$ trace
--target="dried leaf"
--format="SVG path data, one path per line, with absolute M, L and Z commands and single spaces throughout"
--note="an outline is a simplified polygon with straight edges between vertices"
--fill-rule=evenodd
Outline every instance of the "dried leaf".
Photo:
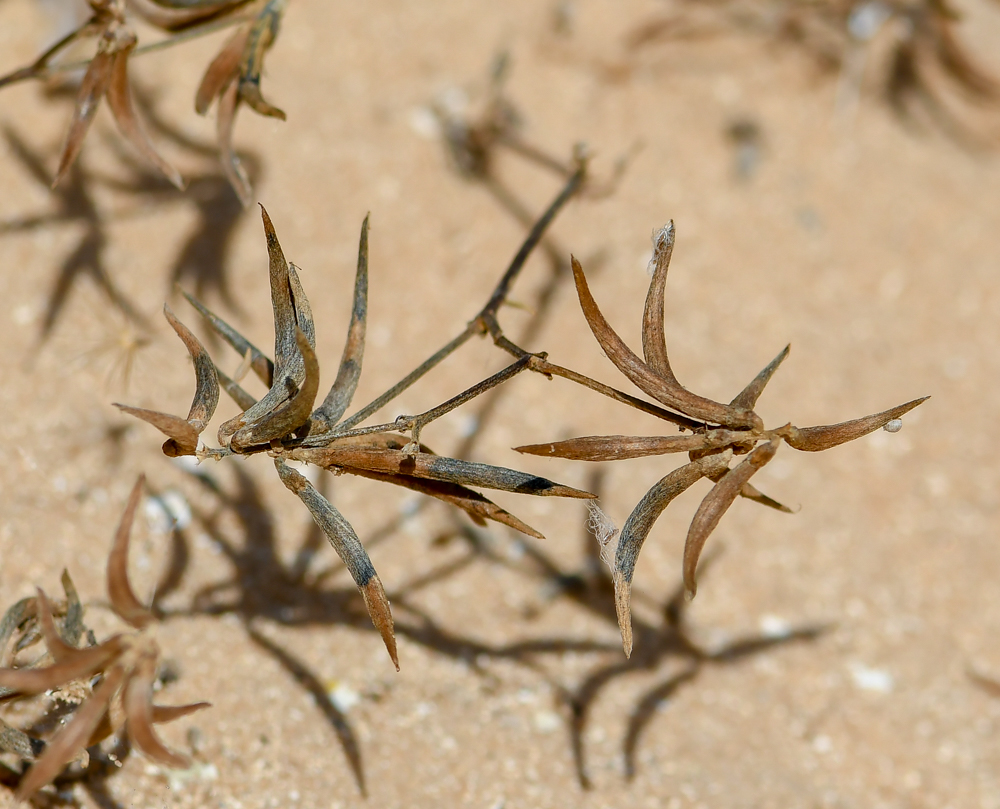
M 632 635 L 630 606 L 631 588 L 636 562 L 642 547 L 653 525 L 665 508 L 677 497 L 702 478 L 725 468 L 730 460 L 731 452 L 703 457 L 689 463 L 665 476 L 649 490 L 634 508 L 622 529 L 614 561 L 613 577 L 615 588 L 616 610 L 626 656 L 630 656 L 632 648 Z
M 252 24 L 244 48 L 240 68 L 239 85 L 239 94 L 254 110 L 263 115 L 285 120 L 286 116 L 282 110 L 267 103 L 261 95 L 260 85 L 263 57 L 272 44 L 277 35 L 280 21 L 286 7 L 286 0 L 270 0 Z
M 166 747 L 156 734 L 153 728 L 152 694 L 156 673 L 156 655 L 146 654 L 140 660 L 124 688 L 123 703 L 124 711 L 127 721 L 129 737 L 144 754 L 159 764 L 177 769 L 185 769 L 190 766 L 190 760 Z
M 606 354 L 619 370 L 643 391 L 669 407 L 675 408 L 689 417 L 734 428 L 763 429 L 763 425 L 757 415 L 746 409 L 724 405 L 689 392 L 674 381 L 658 376 L 653 370 L 638 358 L 612 329 L 603 316 L 590 292 L 582 268 L 577 260 L 573 257 L 572 264 L 578 295 L 584 314 L 592 331 Z
M 51 666 L 39 669 L 0 669 L 0 686 L 20 694 L 29 696 L 41 693 L 69 682 L 91 676 L 101 670 L 122 652 L 122 637 L 116 635 L 99 645 L 83 649 L 72 649 L 72 654 Z
M 56 628 L 52 613 L 51 605 L 43 590 L 38 587 L 37 592 L 38 615 L 40 627 L 44 638 L 47 649 L 56 663 L 72 660 L 76 648 L 65 641 L 60 635 Z
M 169 706 L 151 705 L 151 720 L 153 724 L 160 724 L 169 723 L 192 714 L 203 709 L 211 707 L 211 703 L 205 702 L 195 703 L 177 706 Z
M 177 188 L 181 190 L 185 189 L 185 183 L 178 170 L 160 155 L 150 141 L 147 134 L 139 123 L 133 103 L 128 76 L 128 58 L 135 43 L 130 47 L 119 51 L 113 56 L 110 82 L 107 89 L 108 103 L 119 129 L 124 136 L 142 156 L 154 166 Z
M 297 341 L 297 315 L 292 293 L 289 265 L 283 254 L 271 221 L 265 209 L 261 206 L 262 216 L 269 256 L 269 274 L 275 335 L 275 358 L 273 382 L 268 392 L 253 407 L 222 425 L 219 431 L 219 441 L 226 446 L 234 434 L 270 415 L 300 390 L 306 378 L 305 362 Z
M 196 93 L 195 102 L 195 110 L 200 115 L 205 115 L 214 100 L 222 94 L 231 83 L 235 81 L 238 75 L 240 63 L 249 32 L 249 27 L 243 27 L 230 37 L 206 70 Z
M 284 485 L 301 499 L 344 563 L 360 591 L 373 622 L 380 634 L 398 672 L 399 666 L 391 612 L 384 588 L 367 553 L 352 527 L 324 496 L 319 493 L 305 477 L 285 464 L 280 458 L 275 458 L 275 466 Z
M 433 497 L 455 506 L 465 511 L 476 524 L 482 526 L 489 520 L 503 524 L 529 536 L 539 539 L 544 539 L 543 535 L 478 492 L 456 484 L 351 468 L 344 471 L 354 475 L 395 485 Z
M 254 445 L 263 444 L 290 435 L 307 423 L 318 392 L 319 382 L 319 368 L 315 353 L 302 329 L 296 328 L 298 346 L 305 363 L 305 378 L 302 385 L 291 398 L 260 419 L 237 431 L 230 440 L 230 447 L 237 452 Z
M 642 334 L 643 351 L 646 363 L 654 373 L 673 384 L 679 386 L 670 366 L 667 352 L 664 329 L 665 315 L 665 283 L 674 246 L 674 224 L 672 220 L 653 236 L 653 256 L 650 263 L 654 269 L 644 308 Z
M 112 403 L 119 409 L 154 426 L 170 439 L 162 445 L 164 453 L 172 457 L 183 455 L 195 455 L 200 432 L 185 419 L 169 414 L 130 406 L 119 403 Z
M 759 469 L 772 459 L 781 441 L 776 438 L 757 447 L 739 464 L 723 476 L 704 499 L 697 510 L 690 526 L 684 548 L 683 573 L 686 597 L 690 599 L 695 596 L 697 588 L 696 576 L 697 564 L 706 541 L 748 481 Z
M 366 216 L 361 229 L 351 322 L 349 327 L 344 350 L 336 379 L 323 403 L 312 415 L 313 428 L 311 434 L 329 431 L 341 418 L 352 400 L 360 379 L 365 343 L 368 287 L 368 246 L 369 216 Z
M 833 425 L 802 428 L 791 426 L 784 428 L 783 438 L 791 446 L 796 449 L 809 452 L 822 451 L 864 436 L 884 426 L 894 419 L 898 419 L 928 399 L 927 396 L 866 417 Z
M 55 178 L 53 182 L 53 187 L 59 184 L 66 175 L 78 155 L 84 140 L 99 106 L 101 100 L 106 94 L 111 81 L 113 53 L 99 51 L 90 64 L 78 91 L 72 120 L 65 140 Z
M 61 578 L 61 582 L 66 598 L 66 613 L 63 624 L 62 636 L 66 642 L 75 647 L 78 645 L 84 631 L 83 620 L 83 607 L 68 571 L 64 569 Z M 0 640 L 0 655 L 2 655 L 3 644 Z
M 187 349 L 194 363 L 196 378 L 196 392 L 189 410 L 188 421 L 200 434 L 213 416 L 218 404 L 220 392 L 215 367 L 207 351 L 190 330 L 177 319 L 169 306 L 164 304 L 164 315 Z
M 128 0 L 129 9 L 138 13 L 151 24 L 168 31 L 183 30 L 248 4 L 250 0 Z
M 49 742 L 43 754 L 27 773 L 19 785 L 16 795 L 17 801 L 22 801 L 53 780 L 84 746 L 100 723 L 111 701 L 121 685 L 125 675 L 124 668 L 116 666 L 105 674 L 93 694 L 74 714 L 68 725 Z
M 145 478 L 141 474 L 133 488 L 117 529 L 107 563 L 107 581 L 110 603 L 116 615 L 136 629 L 143 629 L 155 621 L 154 615 L 136 597 L 130 583 L 128 573 L 128 560 L 130 533 L 136 509 L 141 499 Z
M 246 172 L 233 147 L 232 141 L 236 115 L 240 99 L 238 82 L 232 81 L 219 98 L 216 123 L 221 162 L 224 174 L 237 195 L 244 208 L 248 208 L 253 203 L 253 190 Z
M 765 367 L 745 389 L 732 400 L 731 405 L 752 410 L 768 382 L 790 352 L 790 345 L 788 345 Z
M 423 452 L 408 453 L 401 450 L 333 444 L 325 448 L 293 450 L 290 457 L 326 467 L 360 468 L 372 471 L 430 479 L 470 486 L 476 486 L 524 494 L 581 498 L 593 498 L 594 494 L 556 483 L 547 479 L 507 468 L 439 456 Z
M 741 437 L 741 433 L 725 430 L 717 430 L 699 434 L 672 436 L 590 436 L 549 443 L 515 447 L 516 451 L 527 454 L 590 461 L 612 461 L 679 452 L 686 452 L 716 448 L 728 445 Z
M 775 500 L 767 495 L 761 492 L 749 483 L 745 483 L 738 496 L 785 513 L 793 513 L 792 509 Z

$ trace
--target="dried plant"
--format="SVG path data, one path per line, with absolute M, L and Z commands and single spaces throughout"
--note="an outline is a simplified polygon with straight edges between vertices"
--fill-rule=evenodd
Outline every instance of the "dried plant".
M 360 379 L 367 314 L 368 260 L 368 220 L 362 227 L 350 327 L 338 373 L 329 393 L 318 407 L 319 367 L 315 352 L 316 333 L 312 313 L 295 266 L 286 261 L 267 212 L 262 213 L 267 242 L 275 337 L 275 360 L 271 360 L 239 333 L 191 297 L 187 297 L 214 330 L 244 358 L 241 371 L 251 371 L 270 388 L 258 402 L 239 385 L 240 372 L 232 379 L 219 370 L 197 338 L 165 307 L 166 317 L 193 357 L 198 386 L 187 418 L 118 404 L 119 408 L 159 428 L 168 438 L 163 447 L 165 454 L 220 458 L 234 455 L 271 454 L 282 482 L 301 499 L 349 569 L 393 661 L 398 666 L 392 617 L 384 589 L 367 553 L 350 524 L 288 461 L 308 462 L 339 474 L 344 472 L 401 486 L 439 499 L 463 509 L 478 525 L 491 519 L 538 538 L 538 532 L 473 489 L 477 487 L 531 495 L 591 498 L 589 493 L 511 469 L 436 455 L 420 442 L 420 431 L 434 420 L 529 368 L 549 373 L 573 374 L 519 348 L 505 338 L 495 316 L 517 274 L 553 217 L 583 181 L 582 165 L 534 228 L 480 314 L 456 337 L 393 387 L 349 417 L 344 418 Z M 389 423 L 358 427 L 472 337 L 489 333 L 497 344 L 517 357 L 511 365 L 441 404 L 416 416 L 402 416 Z M 199 446 L 199 437 L 215 412 L 221 385 L 243 411 L 218 428 L 219 448 Z M 626 395 L 589 380 L 598 390 L 630 400 Z
M 642 319 L 643 362 L 609 326 L 590 291 L 581 265 L 573 258 L 574 279 L 585 318 L 605 354 L 632 383 L 673 411 L 662 417 L 692 434 L 675 436 L 592 436 L 516 448 L 522 453 L 590 461 L 618 460 L 688 451 L 690 462 L 662 478 L 641 499 L 622 528 L 614 558 L 613 571 L 619 623 L 626 655 L 631 654 L 632 640 L 630 603 L 631 586 L 638 554 L 656 519 L 672 500 L 704 477 L 716 483 L 702 502 L 691 523 L 684 548 L 683 579 L 688 598 L 695 596 L 697 563 L 707 539 L 738 496 L 784 511 L 789 510 L 752 486 L 749 480 L 773 458 L 782 441 L 799 450 L 812 452 L 825 450 L 885 427 L 897 430 L 902 416 L 927 399 L 921 398 L 870 416 L 833 425 L 801 428 L 789 424 L 768 430 L 753 409 L 765 386 L 789 352 L 787 346 L 727 405 L 696 395 L 681 386 L 670 367 L 664 335 L 665 282 L 674 243 L 674 227 L 672 222 L 654 235 L 651 280 Z M 599 536 L 604 537 L 611 532 L 600 520 Z M 733 468 L 729 465 L 736 456 L 747 456 Z
M 217 130 L 223 170 L 244 205 L 249 205 L 251 192 L 248 178 L 231 144 L 236 111 L 242 101 L 263 115 L 285 119 L 284 112 L 264 102 L 259 89 L 264 55 L 274 41 L 288 0 L 92 0 L 88 0 L 93 15 L 79 28 L 59 40 L 30 65 L 0 78 L 0 87 L 28 79 L 43 78 L 78 67 L 87 67 L 76 97 L 74 113 L 62 149 L 53 185 L 62 182 L 77 156 L 102 100 L 106 99 L 119 130 L 130 144 L 178 188 L 184 188 L 184 181 L 177 169 L 162 157 L 149 138 L 137 114 L 128 72 L 129 58 L 138 53 L 183 41 L 231 25 L 240 25 L 209 66 L 196 93 L 195 108 L 203 116 L 218 98 Z M 97 38 L 96 54 L 85 63 L 55 64 L 56 58 L 78 40 Z M 174 36 L 140 49 L 130 14 Z
M 36 597 L 17 602 L 0 621 L 0 662 L 11 667 L 0 669 L 0 703 L 61 689 L 63 699 L 78 704 L 67 724 L 47 743 L 0 721 L 0 752 L 10 752 L 33 764 L 17 786 L 17 800 L 25 799 L 50 782 L 83 751 L 109 737 L 123 725 L 132 743 L 151 759 L 170 768 L 187 768 L 189 759 L 165 746 L 154 731 L 154 724 L 172 721 L 209 706 L 206 702 L 179 706 L 155 706 L 152 700 L 161 652 L 151 630 L 157 619 L 137 598 L 129 581 L 127 568 L 131 526 L 145 481 L 140 477 L 133 489 L 117 531 L 107 563 L 108 596 L 113 612 L 136 632 L 115 635 L 98 645 L 89 631 L 90 644 L 83 649 L 78 646 L 84 631 L 82 607 L 67 573 L 62 576 L 67 602 L 54 607 L 40 588 Z M 26 664 L 17 665 L 17 656 L 41 637 L 48 653 Z M 65 616 L 59 628 L 53 614 Z
M 956 28 L 962 16 L 950 0 L 820 0 L 792 3 L 781 0 L 676 0 L 670 12 L 635 27 L 625 39 L 630 49 L 665 40 L 701 39 L 733 30 L 752 32 L 800 46 L 814 56 L 822 67 L 841 72 L 841 103 L 854 101 L 863 79 L 869 78 L 898 114 L 910 118 L 920 106 L 938 123 L 956 134 L 968 134 L 960 128 L 960 105 L 951 100 L 957 90 L 960 97 L 975 104 L 995 103 L 1000 95 L 1000 80 L 981 67 L 961 43 Z M 869 67 L 876 64 L 877 76 Z

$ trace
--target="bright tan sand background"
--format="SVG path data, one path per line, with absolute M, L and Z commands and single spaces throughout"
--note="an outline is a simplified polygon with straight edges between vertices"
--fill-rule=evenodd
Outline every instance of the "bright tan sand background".
M 482 531 L 443 505 L 358 478 L 329 478 L 327 492 L 368 546 L 394 605 L 402 671 L 396 674 L 333 550 L 321 541 L 300 583 L 292 580 L 312 523 L 263 458 L 190 469 L 161 456 L 159 434 L 112 409 L 112 400 L 185 413 L 193 387 L 187 355 L 158 312 L 166 298 L 199 331 L 198 317 L 172 289 L 176 279 L 266 348 L 272 340 L 264 242 L 257 210 L 240 212 L 213 162 L 214 124 L 191 109 L 196 84 L 224 34 L 134 60 L 135 80 L 172 133 L 153 135 L 193 182 L 186 196 L 170 190 L 133 160 L 102 111 L 69 184 L 52 193 L 29 166 L 51 176 L 71 104 L 30 83 L 0 93 L 0 345 L 0 602 L 5 608 L 40 585 L 55 593 L 63 566 L 72 572 L 98 636 L 117 629 L 104 604 L 103 558 L 137 473 L 185 518 L 174 532 L 147 506 L 133 536 L 132 577 L 143 594 L 162 582 L 160 642 L 181 676 L 157 697 L 166 704 L 208 699 L 214 708 L 162 730 L 171 745 L 196 754 L 196 769 L 168 775 L 135 754 L 106 786 L 115 807 L 506 807 L 954 807 L 1000 807 L 1000 701 L 969 680 L 968 669 L 1000 677 L 1000 477 L 993 452 L 1000 393 L 1000 165 L 996 152 L 964 146 L 933 128 L 914 132 L 866 89 L 855 113 L 837 114 L 837 81 L 800 50 L 740 34 L 629 51 L 624 36 L 663 7 L 644 0 L 577 0 L 571 34 L 556 32 L 550 2 L 292 2 L 267 63 L 264 94 L 289 114 L 286 124 L 242 112 L 236 136 L 289 259 L 298 264 L 318 322 L 318 353 L 328 386 L 346 331 L 359 225 L 372 212 L 369 338 L 358 404 L 378 394 L 450 338 L 480 309 L 526 231 L 482 184 L 463 179 L 448 162 L 431 107 L 476 108 L 497 52 L 512 57 L 506 95 L 524 117 L 524 137 L 561 158 L 585 140 L 598 182 L 633 155 L 614 194 L 573 201 L 551 230 L 556 249 L 580 257 L 608 319 L 637 348 L 651 232 L 673 218 L 678 240 L 668 285 L 667 336 L 676 375 L 693 391 L 727 401 L 788 341 L 793 350 L 757 407 L 768 425 L 836 423 L 930 393 L 896 436 L 880 432 L 815 457 L 784 448 L 755 483 L 797 511 L 792 516 L 738 501 L 710 542 L 719 552 L 685 618 L 700 657 L 665 624 L 664 605 L 677 587 L 685 528 L 708 484 L 680 499 L 657 523 L 637 567 L 636 652 L 625 661 L 608 593 L 598 586 L 582 502 L 499 495 L 496 500 L 547 535 L 536 542 L 494 525 Z M 524 375 L 509 383 L 489 420 L 476 421 L 476 403 L 429 427 L 423 441 L 445 454 L 478 429 L 471 457 L 601 490 L 603 507 L 620 526 L 643 492 L 678 462 L 668 456 L 607 465 L 599 482 L 588 465 L 520 456 L 510 447 L 592 433 L 660 434 L 665 425 L 562 381 Z M 593 341 L 565 276 L 529 349 L 631 391 Z M 505 355 L 477 340 L 383 412 L 386 419 L 428 408 L 506 364 Z M 55 35 L 57 3 L 0 2 L 0 71 L 29 63 Z M 970 0 L 961 35 L 981 61 L 1000 74 L 1000 9 Z M 534 214 L 558 191 L 559 179 L 501 153 L 496 172 Z M 513 336 L 526 326 L 552 270 L 542 253 L 529 263 L 501 317 Z M 747 120 L 761 133 L 751 176 L 737 176 L 738 151 L 726 131 Z M 103 274 L 151 327 L 131 327 L 95 280 Z M 115 368 L 139 341 L 127 389 Z M 231 372 L 240 358 L 213 347 Z M 41 339 L 58 296 L 66 298 Z M 218 423 L 237 412 L 224 400 Z

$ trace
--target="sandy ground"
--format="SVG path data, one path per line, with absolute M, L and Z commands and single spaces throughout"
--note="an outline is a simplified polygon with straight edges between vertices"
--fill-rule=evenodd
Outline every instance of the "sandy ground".
M 910 131 L 868 92 L 853 117 L 835 117 L 836 82 L 799 51 L 738 35 L 629 53 L 623 36 L 662 7 L 642 0 L 578 0 L 572 34 L 555 33 L 549 3 L 292 2 L 265 77 L 265 96 L 288 112 L 287 124 L 243 113 L 236 135 L 289 258 L 299 265 L 319 324 L 319 359 L 329 381 L 346 331 L 358 229 L 366 211 L 372 218 L 369 343 L 358 403 L 378 394 L 460 330 L 486 299 L 525 231 L 494 196 L 450 167 L 429 108 L 482 98 L 492 57 L 505 48 L 512 58 L 507 94 L 524 118 L 524 136 L 560 157 L 586 140 L 597 179 L 611 176 L 619 156 L 635 155 L 613 195 L 573 201 L 551 231 L 558 251 L 582 257 L 607 317 L 637 347 L 651 232 L 673 217 L 679 236 L 668 288 L 667 335 L 677 376 L 693 391 L 727 401 L 788 341 L 793 351 L 757 408 L 769 425 L 838 422 L 931 393 L 896 436 L 881 432 L 815 457 L 784 448 L 758 484 L 797 510 L 792 516 L 737 502 L 711 541 L 718 553 L 685 617 L 684 639 L 665 622 L 664 606 L 678 586 L 681 543 L 705 484 L 670 507 L 646 544 L 636 576 L 636 651 L 626 662 L 580 502 L 501 495 L 496 500 L 547 535 L 537 542 L 496 526 L 482 531 L 445 507 L 362 479 L 330 478 L 326 490 L 368 546 L 395 608 L 402 672 L 395 673 L 346 573 L 263 458 L 190 469 L 162 457 L 155 431 L 119 416 L 111 401 L 184 412 L 192 390 L 190 363 L 158 312 L 166 298 L 189 324 L 198 318 L 171 289 L 179 280 L 266 347 L 271 340 L 264 243 L 257 211 L 240 212 L 212 162 L 213 124 L 194 115 L 190 99 L 220 35 L 136 60 L 134 74 L 173 133 L 156 136 L 193 182 L 184 196 L 134 166 L 102 112 L 69 185 L 51 193 L 30 164 L 51 176 L 70 105 L 26 84 L 0 94 L 0 258 L 0 414 L 0 602 L 6 606 L 71 570 L 98 635 L 117 628 L 104 605 L 103 561 L 127 493 L 141 470 L 153 491 L 192 510 L 173 532 L 149 505 L 134 534 L 133 577 L 144 594 L 160 582 L 161 644 L 181 675 L 159 695 L 164 703 L 209 699 L 214 709 L 163 730 L 171 744 L 196 753 L 196 769 L 168 774 L 134 754 L 106 785 L 105 807 L 297 807 L 1000 807 L 1000 701 L 969 681 L 968 668 L 1000 677 L 999 480 L 989 424 L 1000 408 L 1000 164 L 995 153 L 966 149 L 936 131 Z M 517 456 L 511 446 L 592 433 L 660 434 L 661 423 L 561 381 L 523 377 L 509 383 L 488 420 L 471 404 L 428 429 L 423 439 L 442 454 L 477 432 L 471 456 L 600 490 L 605 509 L 620 525 L 643 492 L 677 462 L 665 457 L 594 466 Z M 530 348 L 614 385 L 628 386 L 594 344 L 565 277 Z M 387 418 L 428 408 L 505 364 L 496 348 L 476 341 L 384 412 Z M 29 62 L 54 33 L 56 4 L 0 3 L 2 71 Z M 560 181 L 512 156 L 499 156 L 497 174 L 531 212 L 543 210 Z M 502 319 L 512 335 L 526 327 L 552 269 L 541 255 L 530 262 Z M 1000 13 L 971 1 L 963 34 L 999 72 Z M 727 128 L 751 120 L 761 131 L 759 161 L 742 180 Z M 149 325 L 144 332 L 108 303 L 96 266 Z M 139 342 L 127 387 L 114 369 Z M 78 787 L 80 805 L 101 805 Z M 224 401 L 217 422 L 237 412 Z

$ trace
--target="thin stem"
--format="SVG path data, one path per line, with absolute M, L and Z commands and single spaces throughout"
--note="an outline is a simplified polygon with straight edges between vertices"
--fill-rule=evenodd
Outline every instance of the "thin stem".
M 536 222 L 484 307 L 468 324 L 462 332 L 390 389 L 338 425 L 337 435 L 342 435 L 341 430 L 348 430 L 363 421 L 410 387 L 476 334 L 490 333 L 496 344 L 519 359 L 527 353 L 506 339 L 496 320 L 496 312 L 506 299 L 510 289 L 534 248 L 538 245 L 547 229 L 555 217 L 580 187 L 584 179 L 586 170 L 585 162 L 581 160 L 571 178 L 540 219 Z
M 529 367 L 532 355 L 525 355 L 499 372 L 475 385 L 440 405 L 417 416 L 400 416 L 396 421 L 397 429 L 405 429 L 410 431 L 412 444 L 418 445 L 421 430 L 427 425 L 470 400 L 501 384 Z
M 534 357 L 531 363 L 531 369 L 548 376 L 558 376 L 577 383 L 617 401 L 628 405 L 685 429 L 693 431 L 704 430 L 706 424 L 667 410 L 599 382 L 577 372 L 549 362 L 543 358 Z
M 59 42 L 30 67 L 18 71 L 0 80 L 0 87 L 33 78 L 44 79 L 64 73 L 84 69 L 90 65 L 91 59 L 79 60 L 55 66 L 44 66 L 44 62 L 80 32 L 76 32 Z M 133 57 L 169 48 L 187 41 L 211 34 L 242 23 L 250 19 L 247 15 L 242 14 L 217 20 L 179 33 L 154 43 L 137 47 L 131 53 L 129 57 Z
M 474 321 L 464 331 L 409 374 L 403 379 L 370 403 L 342 422 L 336 429 L 338 435 L 342 434 L 340 430 L 346 430 L 363 421 L 399 395 L 439 364 L 477 332 L 481 333 L 483 329 L 475 328 Z
M 580 161 L 577 168 L 561 192 L 534 226 L 483 309 L 477 319 L 482 319 L 489 314 L 495 316 L 499 308 L 507 298 L 510 289 L 531 253 L 541 240 L 552 221 L 566 203 L 579 189 L 585 177 L 586 165 L 584 161 Z

